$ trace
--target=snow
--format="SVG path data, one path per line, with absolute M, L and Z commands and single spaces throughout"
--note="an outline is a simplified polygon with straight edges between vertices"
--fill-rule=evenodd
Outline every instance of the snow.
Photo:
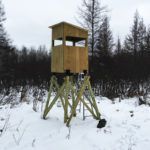
M 111 100 L 104 97 L 96 97 L 97 103 L 103 118 L 107 119 L 107 126 L 101 129 L 96 128 L 98 121 L 93 119 L 92 117 L 88 117 L 83 122 L 82 113 L 78 112 L 77 117 L 72 119 L 70 128 L 66 127 L 63 121 L 63 111 L 62 107 L 57 107 L 57 103 L 52 110 L 48 115 L 47 121 L 42 119 L 41 105 L 39 102 L 39 107 L 38 112 L 33 111 L 32 106 L 32 102 L 28 103 L 22 103 L 12 108 L 8 105 L 0 106 L 0 129 L 3 129 L 3 131 L 0 135 L 0 150 L 84 150 L 82 149 L 89 150 L 140 150 L 144 148 L 144 150 L 149 150 L 150 144 L 150 107 L 145 105 L 138 106 L 137 98 L 133 98 L 122 100 L 120 103 L 117 98 L 113 104 Z

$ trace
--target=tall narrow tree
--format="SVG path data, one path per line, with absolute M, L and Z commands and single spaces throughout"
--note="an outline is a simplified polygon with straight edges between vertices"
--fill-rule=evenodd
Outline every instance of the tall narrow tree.
M 112 52 L 114 44 L 113 40 L 112 31 L 110 30 L 109 19 L 107 16 L 105 16 L 101 25 L 100 26 L 99 33 L 97 41 L 97 48 L 96 46 L 97 53 L 99 56 L 100 57 L 110 56 Z
M 145 46 L 146 31 L 146 27 L 144 23 L 143 18 L 141 18 L 140 22 L 139 20 L 138 34 L 139 34 L 138 37 L 138 42 L 139 50 L 139 54 L 142 58 L 146 53 L 145 52 L 145 48 L 146 44 Z
M 11 73 L 12 67 L 11 69 L 12 62 L 10 62 L 11 58 L 10 57 L 12 56 L 13 50 L 9 45 L 9 41 L 10 42 L 7 36 L 7 33 L 5 31 L 4 26 L 3 24 L 6 19 L 5 16 L 4 8 L 1 1 L 0 2 L 0 78 L 5 77 L 7 77 L 12 75 Z
M 102 20 L 102 16 L 105 11 L 106 13 L 106 6 L 101 6 L 99 0 L 82 0 L 82 5 L 79 9 L 79 17 L 81 21 L 80 22 L 78 18 L 78 20 L 81 25 L 85 28 L 88 29 L 89 33 L 89 48 L 91 53 L 90 54 L 92 57 L 92 63 L 93 65 L 94 50 L 95 50 L 98 34 L 100 24 Z
M 144 24 L 143 19 L 140 17 L 138 12 L 136 11 L 134 18 L 134 23 L 131 30 L 131 33 L 126 37 L 124 45 L 124 49 L 133 55 L 136 61 L 137 55 L 140 51 L 141 52 L 143 53 L 144 49 L 144 41 L 146 34 L 146 28 Z
M 145 44 L 145 48 L 146 54 L 149 58 L 150 56 L 150 26 L 149 26 L 146 33 Z
M 5 13 L 3 5 L 1 1 L 1 0 L 0 1 L 0 46 L 6 46 L 4 47 L 8 46 L 9 40 L 7 36 L 7 33 L 5 32 L 4 25 L 3 24 L 6 19 L 5 17 Z
M 121 54 L 122 47 L 121 44 L 120 37 L 118 37 L 116 45 L 115 54 L 119 55 L 120 54 Z

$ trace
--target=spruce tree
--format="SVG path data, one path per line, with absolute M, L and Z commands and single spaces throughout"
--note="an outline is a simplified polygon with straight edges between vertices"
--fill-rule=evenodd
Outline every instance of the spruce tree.
M 145 42 L 145 48 L 146 56 L 150 57 L 150 26 L 149 26 L 146 33 Z
M 0 3 L 0 79 L 5 78 L 10 78 L 8 77 L 12 76 L 12 65 L 13 63 L 9 61 L 13 60 L 11 58 L 13 55 L 13 48 L 11 48 L 10 44 L 9 46 L 10 40 L 9 41 L 8 36 L 5 30 L 4 25 L 3 26 L 5 19 L 6 21 L 4 8 L 3 6 L 1 0 Z
M 120 37 L 118 37 L 116 45 L 115 54 L 120 55 L 122 50 L 121 41 L 120 42 Z
M 4 28 L 4 24 L 3 26 L 5 19 L 6 21 L 5 14 L 5 13 L 3 5 L 1 1 L 0 2 L 0 46 L 6 47 L 7 45 L 8 47 L 10 40 L 9 42 L 8 36 Z
M 138 55 L 138 53 L 143 56 L 144 52 L 144 46 L 146 34 L 146 28 L 144 24 L 143 19 L 140 17 L 138 12 L 136 11 L 134 18 L 134 23 L 131 29 L 131 30 L 130 34 L 126 37 L 124 44 L 124 48 L 125 50 L 133 55 L 135 59 L 135 61 Z
M 103 15 L 106 11 L 106 6 L 101 6 L 99 0 L 82 0 L 82 5 L 79 9 L 79 12 L 78 12 L 80 20 L 80 22 L 78 18 L 78 22 L 85 28 L 88 29 L 89 33 L 89 42 L 88 42 L 91 58 L 92 56 L 92 65 L 91 65 L 93 68 L 93 62 L 95 51 L 97 39 L 98 35 L 99 27 L 101 23 L 103 17 L 102 17 Z
M 97 41 L 97 45 L 96 49 L 97 51 L 97 55 L 100 57 L 104 57 L 111 56 L 114 44 L 113 40 L 112 31 L 110 30 L 109 19 L 107 16 L 105 16 L 101 25 L 100 25 L 98 38 Z
M 144 57 L 146 53 L 145 52 L 145 48 L 146 44 L 145 46 L 146 31 L 146 27 L 144 23 L 143 19 L 142 17 L 139 23 L 138 32 L 139 36 L 138 34 L 138 40 L 139 52 L 139 56 L 143 57 L 143 55 Z

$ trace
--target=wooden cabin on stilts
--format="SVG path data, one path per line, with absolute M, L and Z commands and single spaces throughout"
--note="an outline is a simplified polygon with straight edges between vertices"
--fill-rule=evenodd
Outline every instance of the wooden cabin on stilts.
M 53 75 L 50 80 L 50 84 L 48 96 L 43 115 L 44 120 L 45 119 L 47 115 L 51 110 L 56 102 L 59 101 L 61 104 L 63 108 L 64 112 L 64 122 L 68 127 L 73 117 L 77 116 L 77 108 L 79 104 L 82 104 L 91 115 L 94 119 L 99 120 L 101 116 L 91 87 L 90 81 L 90 77 L 88 74 L 88 32 L 87 30 L 72 24 L 66 22 L 62 22 L 49 27 L 52 29 L 52 42 L 51 65 L 51 71 Z M 57 79 L 57 74 L 65 74 L 64 81 L 61 85 L 58 84 Z M 83 76 L 82 80 L 78 80 L 73 76 L 83 74 Z M 55 88 L 56 94 L 53 98 L 51 96 L 54 88 Z

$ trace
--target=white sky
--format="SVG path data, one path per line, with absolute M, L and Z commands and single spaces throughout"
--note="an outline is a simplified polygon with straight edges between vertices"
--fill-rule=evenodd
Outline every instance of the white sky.
M 82 0 L 1 0 L 4 5 L 7 19 L 5 25 L 7 31 L 10 37 L 13 41 L 13 44 L 19 47 L 24 45 L 28 47 L 32 46 L 36 47 L 40 45 L 45 45 L 50 48 L 51 31 L 47 27 L 61 21 L 67 21 L 71 23 L 77 24 L 75 17 L 77 17 L 77 7 L 81 5 Z M 118 35 L 123 39 L 127 33 L 128 34 L 133 21 L 133 17 L 136 10 L 137 9 L 142 17 L 143 17 L 146 25 L 150 24 L 150 0 L 101 0 L 101 5 L 107 5 L 110 11 L 108 14 L 111 18 L 111 28 L 113 31 L 113 33 L 115 40 Z

